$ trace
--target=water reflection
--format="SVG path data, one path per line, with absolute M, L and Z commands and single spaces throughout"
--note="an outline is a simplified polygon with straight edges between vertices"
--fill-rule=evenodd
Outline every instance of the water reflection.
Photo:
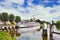
M 47 37 L 48 36 L 42 36 L 42 39 L 44 40 L 48 40 Z
M 38 31 L 34 33 L 34 32 L 22 33 L 18 38 L 17 36 L 17 40 L 60 40 L 60 35 L 56 34 L 54 34 L 51 36 L 42 36 L 42 30 L 40 31 Z
M 50 35 L 49 31 L 50 32 L 49 26 L 48 28 L 47 31 L 48 29 L 47 35 L 49 36 L 43 36 L 42 33 L 43 30 L 42 29 L 39 31 L 31 32 L 21 33 L 21 36 L 17 37 L 17 40 L 60 40 L 60 35 L 56 34 L 53 33 L 50 37 L 49 33 Z M 54 26 L 55 29 L 53 30 L 56 30 L 56 27 Z
M 49 39 L 48 36 L 42 36 L 42 39 L 45 40 L 53 40 L 53 36 L 49 36 L 51 37 Z
M 50 40 L 53 40 L 53 36 L 54 35 L 50 36 Z

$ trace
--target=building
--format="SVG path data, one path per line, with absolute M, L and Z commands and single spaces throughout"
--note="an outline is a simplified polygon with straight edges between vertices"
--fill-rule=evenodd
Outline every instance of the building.
M 0 19 L 0 25 L 3 25 L 4 23 L 4 21 L 3 23 Z

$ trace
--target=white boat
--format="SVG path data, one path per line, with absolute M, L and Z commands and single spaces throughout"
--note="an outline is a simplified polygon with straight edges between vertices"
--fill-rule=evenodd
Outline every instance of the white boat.
M 21 22 L 16 25 L 19 27 L 18 32 L 21 33 L 26 32 L 35 31 L 39 29 L 40 29 L 40 23 L 33 22 L 21 23 Z

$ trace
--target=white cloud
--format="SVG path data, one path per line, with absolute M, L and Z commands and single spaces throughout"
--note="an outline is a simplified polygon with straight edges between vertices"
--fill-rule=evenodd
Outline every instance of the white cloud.
M 25 9 L 21 7 L 19 7 L 19 9 L 14 9 L 14 8 L 4 8 L 0 6 L 0 13 L 2 13 L 2 12 L 7 12 L 8 14 L 14 14 L 16 17 L 17 15 L 21 17 L 23 21 L 23 19 L 30 19 L 29 15 L 26 15 L 26 13 L 22 13 L 21 11 L 25 11 Z M 19 10 L 20 9 L 20 10 Z M 27 18 L 28 17 L 28 18 Z
M 16 17 L 18 15 L 19 16 L 23 15 L 22 14 L 16 10 L 14 9 L 8 9 L 1 7 L 0 8 L 0 13 L 5 12 L 7 12 L 9 14 L 14 14 Z
M 6 2 L 12 3 L 11 2 L 22 4 L 24 3 L 24 0 L 7 0 Z
M 28 0 L 28 6 L 29 6 L 31 7 L 22 8 L 24 7 L 19 7 L 16 9 L 14 9 L 11 5 L 13 4 L 10 4 L 14 2 L 19 4 L 21 4 L 19 3 L 23 4 L 24 0 L 9 0 L 4 3 L 4 4 L 8 6 L 6 7 L 1 7 L 0 5 L 0 12 L 8 12 L 9 14 L 12 13 L 15 15 L 17 15 L 21 16 L 22 19 L 29 19 L 34 17 L 41 20 L 50 21 L 54 20 L 55 21 L 60 19 L 54 19 L 60 16 L 60 6 L 55 6 L 52 8 L 48 7 L 46 8 L 41 5 L 34 6 L 34 4 L 30 3 L 34 0 Z M 51 13 L 51 11 L 54 11 L 54 10 L 56 11 Z M 29 13 L 25 12 L 28 11 L 29 11 Z
M 30 8 L 32 7 L 27 7 L 27 9 L 30 13 L 31 14 L 27 14 L 31 17 L 32 16 L 36 18 L 42 19 L 43 20 L 50 21 L 54 20 L 54 21 L 58 20 L 57 18 L 56 20 L 54 19 L 58 17 L 59 15 L 60 17 L 60 13 L 59 9 L 60 11 L 60 6 L 56 6 L 52 8 L 48 7 L 49 8 L 46 8 L 42 6 L 38 6 L 40 5 L 34 7 Z M 50 13 L 51 10 L 56 10 L 56 12 Z

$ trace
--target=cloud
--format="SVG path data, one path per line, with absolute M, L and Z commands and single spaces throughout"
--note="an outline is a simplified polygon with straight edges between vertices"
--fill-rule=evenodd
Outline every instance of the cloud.
M 22 4 L 24 3 L 24 0 L 8 0 L 5 2 L 14 3 L 12 2 Z
M 25 15 L 29 13 L 27 13 L 28 11 L 21 7 L 17 8 L 19 9 L 9 8 L 5 8 L 0 6 L 0 13 L 5 12 L 7 12 L 9 14 L 14 14 L 16 17 L 18 15 L 19 16 L 23 19 L 21 20 L 25 19 L 30 19 L 29 15 Z M 27 17 L 28 17 L 29 18 L 27 18 Z
M 32 18 L 32 17 L 35 18 L 33 17 L 43 20 L 50 21 L 55 20 L 53 21 L 59 20 L 54 18 L 58 18 L 56 17 L 60 16 L 60 6 L 55 6 L 52 8 L 48 7 L 46 8 L 42 6 L 38 6 L 40 5 L 34 7 L 30 8 L 32 7 L 27 7 L 26 11 L 27 10 L 31 13 L 27 15 L 31 16 L 29 17 Z M 51 14 L 51 11 L 55 11 L 53 12 Z
M 5 0 L 0 0 L 0 2 L 5 2 Z
M 55 21 L 60 20 L 60 17 L 59 19 L 60 15 L 60 7 L 59 3 L 60 3 L 59 1 L 55 2 L 57 1 L 47 1 L 49 0 L 44 1 L 40 0 L 42 1 L 37 2 L 37 0 L 33 1 L 35 0 L 7 0 L 5 1 L 0 3 L 0 12 L 8 12 L 9 14 L 13 13 L 15 15 L 21 16 L 22 20 L 25 19 L 36 18 L 41 20 L 50 21 L 54 20 Z M 32 3 L 32 1 L 36 2 L 38 3 Z M 52 3 L 52 4 L 51 5 L 51 3 Z M 35 4 L 36 4 L 36 5 L 35 6 Z M 51 7 L 52 6 L 54 7 Z

